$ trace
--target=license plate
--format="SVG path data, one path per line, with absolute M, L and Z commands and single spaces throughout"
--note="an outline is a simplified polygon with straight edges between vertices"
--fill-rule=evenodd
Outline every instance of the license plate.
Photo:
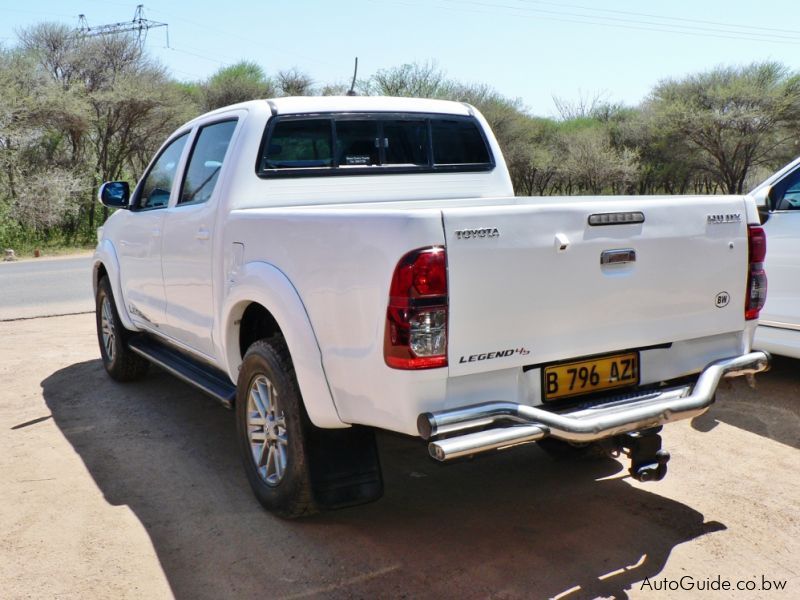
M 639 356 L 637 352 L 627 353 L 553 365 L 544 368 L 542 374 L 542 387 L 544 400 L 549 401 L 623 387 L 635 385 L 639 383 Z

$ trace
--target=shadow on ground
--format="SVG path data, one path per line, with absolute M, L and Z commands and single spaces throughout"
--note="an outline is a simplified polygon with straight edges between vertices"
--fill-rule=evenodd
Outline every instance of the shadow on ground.
M 108 380 L 99 361 L 88 361 L 59 370 L 42 382 L 44 397 L 59 428 L 75 448 L 110 504 L 129 506 L 147 530 L 175 597 L 187 599 L 233 597 L 418 598 L 625 597 L 634 582 L 659 574 L 674 546 L 725 527 L 687 506 L 627 484 L 617 462 L 554 462 L 533 446 L 444 467 L 429 460 L 420 441 L 387 435 L 380 436 L 386 493 L 380 502 L 296 522 L 281 521 L 264 512 L 250 493 L 237 456 L 233 414 L 164 373 L 155 370 L 143 383 L 120 385 Z
M 800 376 L 800 361 L 791 358 L 774 356 L 770 371 L 755 377 L 755 388 L 749 387 L 744 377 L 722 382 L 717 394 L 717 401 L 708 412 L 692 420 L 692 425 L 696 430 L 707 432 L 714 428 L 720 421 L 795 448 L 800 450 Z

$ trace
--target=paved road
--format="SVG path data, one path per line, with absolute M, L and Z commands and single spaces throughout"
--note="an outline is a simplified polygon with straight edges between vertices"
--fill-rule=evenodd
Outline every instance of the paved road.
M 81 256 L 77 257 L 29 260 L 11 263 L 0 263 L 0 321 L 13 319 L 66 314 L 88 311 L 92 311 L 94 307 L 91 279 L 91 256 Z

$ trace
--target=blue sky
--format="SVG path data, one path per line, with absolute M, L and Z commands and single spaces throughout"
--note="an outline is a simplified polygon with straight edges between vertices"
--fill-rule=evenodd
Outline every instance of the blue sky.
M 232 0 L 144 0 L 145 17 L 169 24 L 169 49 L 164 28 L 150 30 L 146 47 L 177 79 L 202 80 L 222 66 L 244 59 L 258 62 L 268 74 L 294 66 L 308 73 L 320 84 L 350 81 L 354 56 L 359 56 L 359 77 L 368 76 L 376 70 L 415 61 L 433 61 L 453 79 L 489 84 L 508 97 L 519 98 L 534 115 L 554 116 L 553 95 L 570 100 L 602 94 L 607 100 L 635 104 L 660 80 L 723 65 L 775 59 L 800 71 L 800 30 L 796 2 L 785 0 L 755 2 L 712 0 L 673 0 L 663 3 L 628 0 L 572 0 L 568 2 L 526 0 L 303 0 L 247 2 Z M 78 27 L 78 14 L 85 14 L 90 26 L 132 20 L 137 3 L 118 0 L 38 0 L 28 3 L 0 0 L 0 43 L 11 47 L 18 29 L 49 19 Z

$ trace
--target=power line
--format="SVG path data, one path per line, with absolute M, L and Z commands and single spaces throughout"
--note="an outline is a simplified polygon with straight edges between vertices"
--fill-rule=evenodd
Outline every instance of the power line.
M 780 35 L 761 33 L 754 31 L 738 31 L 734 29 L 722 29 L 718 27 L 706 27 L 707 22 L 688 19 L 677 19 L 683 21 L 701 24 L 685 25 L 674 23 L 663 23 L 644 20 L 610 16 L 590 15 L 560 10 L 551 10 L 510 5 L 466 0 L 442 0 L 453 4 L 474 5 L 483 7 L 507 9 L 524 13 L 531 13 L 561 16 L 583 19 L 588 23 L 604 25 L 613 25 L 618 22 L 635 26 L 651 26 L 659 28 L 671 28 L 667 31 L 678 33 L 708 32 L 714 34 L 727 34 L 736 35 L 738 40 L 742 35 L 746 37 L 764 41 L 788 40 L 789 43 L 800 43 L 800 32 L 794 32 L 794 35 Z M 630 13 L 623 11 L 605 11 L 615 13 L 639 15 L 662 20 L 674 18 L 640 13 Z M 573 5 L 558 5 L 597 12 L 606 10 L 604 9 L 594 9 Z M 744 26 L 716 23 L 724 27 L 741 28 Z M 541 4 L 553 5 L 553 3 L 541 2 Z M 603 23 L 608 20 L 613 23 Z
M 441 0 L 451 4 L 470 5 L 495 9 L 504 9 L 512 11 L 520 16 L 567 22 L 649 31 L 655 31 L 688 35 L 715 37 L 730 39 L 745 39 L 753 41 L 780 43 L 800 44 L 800 39 L 796 36 L 769 36 L 756 32 L 752 33 L 700 26 L 662 23 L 617 17 L 610 17 L 598 15 L 589 15 L 565 11 L 530 8 L 510 5 L 466 0 Z M 540 17 L 541 14 L 556 16 Z M 777 41 L 775 37 L 782 38 Z
M 627 20 L 629 24 L 614 22 L 603 22 L 611 20 L 621 21 L 622 20 L 596 15 L 584 15 L 572 13 L 529 8 L 484 2 L 449 0 L 439 0 L 451 6 L 433 6 L 441 10 L 453 11 L 452 4 L 461 4 L 460 11 L 465 13 L 497 15 L 498 9 L 506 15 L 531 19 L 588 25 L 630 30 L 648 31 L 706 38 L 731 39 L 739 41 L 752 41 L 762 43 L 800 45 L 800 37 L 782 36 L 777 40 L 775 36 L 754 32 L 739 32 L 707 27 L 704 32 L 692 31 L 689 27 L 676 24 L 654 24 L 643 21 Z M 392 4 L 417 8 L 431 9 L 431 3 L 423 5 L 394 0 Z M 465 4 L 479 7 L 477 8 L 464 7 Z
M 339 66 L 323 60 L 265 44 L 263 40 L 257 40 L 252 38 L 244 37 L 239 33 L 235 33 L 220 29 L 216 24 L 213 27 L 181 17 L 176 16 L 159 9 L 152 9 L 152 12 L 168 17 L 172 20 L 184 23 L 193 27 L 212 32 L 217 35 L 225 36 L 238 41 L 243 41 L 248 42 L 260 48 L 268 49 L 274 53 L 301 59 L 336 68 Z
M 800 35 L 800 30 L 785 29 L 752 25 L 743 25 L 732 23 L 698 19 L 693 19 L 681 17 L 675 17 L 650 13 L 643 13 L 611 9 L 597 8 L 587 6 L 575 5 L 544 1 L 545 0 L 516 0 L 519 2 L 530 4 L 536 4 L 554 6 L 562 8 L 572 8 L 596 12 L 601 12 L 653 18 L 664 20 L 676 21 L 692 23 L 707 24 L 743 29 L 746 33 L 753 30 L 760 30 L 768 32 L 777 32 L 790 33 L 796 36 Z
M 221 61 L 217 59 L 194 52 L 189 51 L 181 49 L 174 47 L 168 47 L 169 50 L 197 58 L 205 60 L 216 63 L 222 66 L 230 66 L 232 63 Z

